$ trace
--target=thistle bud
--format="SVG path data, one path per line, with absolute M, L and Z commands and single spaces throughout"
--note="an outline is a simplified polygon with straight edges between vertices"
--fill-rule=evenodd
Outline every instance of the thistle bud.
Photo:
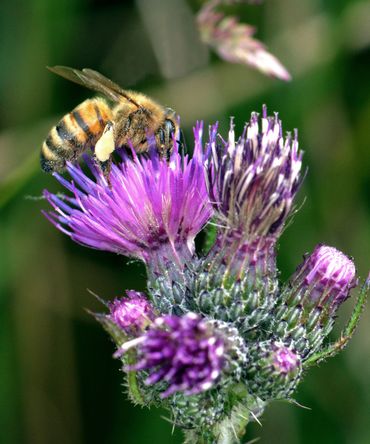
M 333 327 L 337 309 L 349 296 L 350 291 L 357 283 L 355 266 L 352 260 L 335 248 L 323 245 L 318 245 L 311 255 L 307 255 L 291 279 L 282 296 L 282 302 L 276 310 L 276 316 L 277 321 L 274 328 L 276 334 L 294 341 L 296 347 L 305 358 L 318 349 Z
M 326 307 L 331 313 L 335 311 L 341 303 L 347 299 L 350 291 L 357 283 L 355 266 L 352 260 L 335 248 L 323 245 L 318 245 L 311 255 L 307 256 L 294 275 L 291 280 L 292 287 L 295 295 L 300 295 L 300 303 L 306 307 L 312 307 L 317 306 Z
M 275 399 L 287 399 L 295 389 L 299 381 L 301 373 L 301 356 L 290 346 L 286 346 L 283 342 L 277 341 L 264 341 L 253 346 L 251 350 L 252 362 L 247 371 L 247 378 L 253 393 L 265 401 Z
M 179 392 L 173 395 L 170 401 L 172 413 L 177 423 L 186 429 L 193 429 L 197 428 L 202 430 L 205 435 L 209 434 L 209 430 L 225 415 L 226 394 L 221 389 L 212 389 L 205 392 L 195 395 L 188 396 Z
M 130 336 L 136 336 L 142 333 L 148 325 L 150 325 L 154 319 L 154 315 L 153 308 L 143 293 L 132 291 L 127 291 L 127 297 L 119 299 L 117 297 L 113 302 L 109 303 L 110 314 L 107 315 L 108 319 L 126 334 Z

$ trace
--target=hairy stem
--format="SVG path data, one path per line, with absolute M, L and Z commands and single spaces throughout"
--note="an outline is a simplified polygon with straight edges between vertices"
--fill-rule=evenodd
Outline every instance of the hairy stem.
M 127 380 L 129 392 L 130 397 L 133 402 L 142 406 L 145 406 L 146 404 L 140 391 L 137 379 L 137 371 L 128 371 L 127 376 Z M 127 354 L 126 359 L 129 366 L 136 363 L 136 354 L 134 350 L 130 350 Z
M 358 324 L 361 315 L 364 309 L 367 299 L 367 295 L 370 285 L 370 276 L 365 282 L 360 292 L 350 319 L 347 325 L 341 334 L 340 338 L 335 342 L 330 344 L 319 352 L 311 356 L 305 363 L 305 368 L 311 367 L 313 365 L 317 364 L 330 357 L 334 356 L 346 346 L 348 342 L 351 338 Z
M 245 434 L 247 425 L 249 421 L 250 413 L 250 409 L 242 403 L 238 403 L 232 410 L 230 416 L 221 422 L 218 427 L 219 433 L 217 441 L 217 444 L 239 444 L 241 439 Z

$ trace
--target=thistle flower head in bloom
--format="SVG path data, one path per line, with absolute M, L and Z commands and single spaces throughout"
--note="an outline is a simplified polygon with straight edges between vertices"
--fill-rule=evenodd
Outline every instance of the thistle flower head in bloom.
M 150 324 L 155 319 L 153 308 L 143 293 L 132 290 L 127 292 L 127 297 L 116 299 L 108 305 L 110 312 L 107 316 L 109 320 L 113 322 L 117 327 L 123 330 L 126 334 L 135 336 L 143 332 L 144 328 Z
M 181 268 L 186 260 L 192 256 L 194 249 L 194 238 L 211 216 L 211 211 L 203 176 L 202 153 L 196 150 L 193 157 L 182 156 L 175 146 L 169 161 L 160 157 L 156 149 L 152 149 L 149 156 L 137 156 L 134 152 L 131 158 L 122 151 L 122 162 L 113 165 L 110 174 L 110 186 L 106 181 L 102 172 L 87 158 L 86 161 L 93 178 L 84 173 L 79 166 L 68 164 L 67 169 L 71 178 L 70 182 L 57 173 L 55 177 L 72 195 L 63 197 L 44 191 L 45 196 L 55 210 L 45 214 L 52 223 L 74 240 L 88 247 L 115 252 L 141 259 L 156 270 L 159 263 L 169 261 Z
M 231 124 L 228 140 L 217 144 L 217 127 L 212 127 L 210 133 L 210 144 L 211 156 L 208 172 L 208 177 L 210 197 L 219 220 L 230 229 L 239 231 L 241 236 L 250 240 L 262 237 L 272 236 L 277 237 L 280 233 L 290 210 L 300 182 L 300 173 L 302 162 L 302 154 L 298 149 L 297 133 L 292 137 L 289 133 L 284 141 L 282 126 L 277 114 L 270 118 L 264 105 L 260 128 L 257 113 L 253 113 L 239 140 L 235 141 L 234 125 Z
M 302 154 L 298 149 L 298 141 L 296 131 L 293 137 L 288 133 L 284 140 L 282 126 L 277 114 L 269 118 L 264 106 L 260 127 L 257 113 L 253 113 L 240 138 L 235 140 L 234 126 L 231 122 L 228 140 L 219 142 L 217 136 L 217 125 L 210 128 L 209 157 L 207 176 L 208 189 L 219 225 L 226 228 L 221 233 L 219 250 L 234 257 L 236 263 L 243 262 L 243 256 L 247 256 L 249 264 L 263 263 L 274 260 L 273 250 L 277 239 L 283 228 L 290 211 L 301 180 L 300 173 L 302 162 Z
M 184 317 L 168 316 L 157 318 L 139 344 L 139 362 L 134 366 L 134 370 L 146 370 L 150 372 L 146 381 L 148 385 L 156 384 L 163 380 L 167 385 L 166 390 L 162 393 L 162 397 L 166 397 L 177 391 L 182 391 L 189 395 L 199 393 L 209 389 L 219 378 L 225 362 L 225 345 L 223 339 L 204 321 L 197 314 L 189 313 Z

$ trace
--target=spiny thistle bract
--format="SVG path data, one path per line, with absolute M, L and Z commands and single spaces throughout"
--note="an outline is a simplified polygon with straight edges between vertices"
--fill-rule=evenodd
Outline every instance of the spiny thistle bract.
M 268 117 L 264 106 L 261 123 L 257 114 L 253 113 L 240 138 L 236 139 L 232 122 L 227 141 L 217 134 L 217 125 L 210 126 L 208 143 L 202 143 L 203 124 L 198 123 L 194 129 L 195 145 L 192 157 L 181 154 L 176 145 L 169 160 L 160 157 L 154 146 L 148 155 L 122 154 L 122 159 L 112 167 L 109 185 L 102 172 L 86 159 L 91 175 L 85 174 L 79 166 L 68 164 L 69 180 L 54 174 L 71 195 L 62 197 L 45 191 L 45 196 L 54 209 L 45 215 L 62 231 L 81 244 L 94 248 L 116 252 L 143 260 L 148 270 L 148 295 L 132 291 L 125 297 L 108 304 L 109 313 L 96 315 L 117 345 L 116 357 L 120 358 L 128 378 L 129 392 L 132 400 L 143 405 L 162 405 L 170 411 L 173 422 L 185 431 L 187 442 L 236 442 L 243 435 L 247 422 L 258 417 L 270 401 L 277 399 L 291 400 L 304 371 L 310 366 L 334 354 L 344 347 L 354 330 L 366 299 L 367 281 L 359 295 L 354 311 L 348 325 L 337 342 L 327 344 L 327 337 L 333 326 L 337 310 L 357 283 L 355 268 L 351 259 L 331 246 L 319 245 L 308 255 L 288 282 L 280 285 L 276 263 L 276 245 L 291 209 L 301 181 L 302 154 L 298 148 L 297 132 L 284 136 L 278 114 Z M 207 225 L 218 228 L 214 242 L 205 255 L 195 254 L 194 237 Z

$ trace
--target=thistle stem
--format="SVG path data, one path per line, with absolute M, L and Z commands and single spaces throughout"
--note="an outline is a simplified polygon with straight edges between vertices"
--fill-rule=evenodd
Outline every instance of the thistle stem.
M 243 406 L 240 403 L 232 412 L 230 417 L 224 419 L 218 426 L 214 437 L 200 435 L 197 431 L 193 430 L 185 431 L 185 439 L 184 444 L 240 444 L 240 439 L 244 436 L 249 419 L 249 411 Z
M 232 410 L 230 416 L 220 423 L 219 428 L 219 435 L 217 440 L 217 444 L 239 444 L 241 439 L 244 435 L 249 421 L 250 413 L 250 409 L 243 404 L 245 403 L 238 403 Z
M 127 378 L 129 393 L 130 397 L 133 402 L 142 406 L 145 406 L 146 404 L 141 393 L 138 385 L 137 376 L 137 372 L 130 370 L 127 373 Z M 129 350 L 127 354 L 127 361 L 128 365 L 135 364 L 136 360 L 136 354 L 134 350 Z
M 326 359 L 334 356 L 346 346 L 348 342 L 351 338 L 358 324 L 361 315 L 364 309 L 367 299 L 367 294 L 370 287 L 370 275 L 365 282 L 360 292 L 350 319 L 347 325 L 341 334 L 339 339 L 335 342 L 330 344 L 319 352 L 311 356 L 304 364 L 305 368 L 308 368 L 312 366 L 321 362 Z

